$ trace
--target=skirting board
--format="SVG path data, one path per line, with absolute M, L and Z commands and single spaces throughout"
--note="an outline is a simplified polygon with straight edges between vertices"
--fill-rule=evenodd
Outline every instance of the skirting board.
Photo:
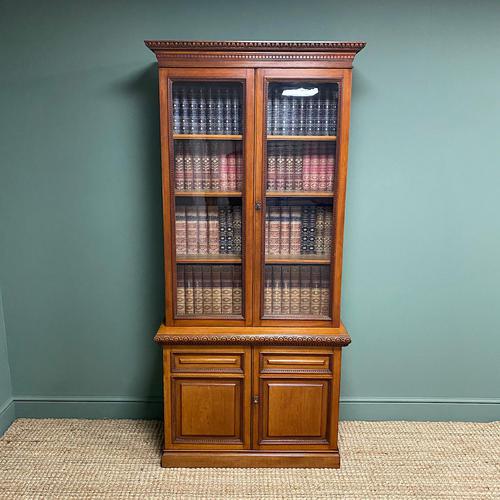
M 15 409 L 15 401 L 11 398 L 5 402 L 0 408 L 0 438 L 4 433 L 10 426 L 16 418 Z
M 340 403 L 340 419 L 345 420 L 393 420 L 426 421 L 471 421 L 484 422 L 500 420 L 500 398 L 478 399 L 464 399 L 398 398 L 343 398 Z M 158 399 L 149 399 L 78 397 L 52 397 L 19 396 L 14 397 L 16 418 L 42 418 L 137 419 L 162 419 L 162 401 Z

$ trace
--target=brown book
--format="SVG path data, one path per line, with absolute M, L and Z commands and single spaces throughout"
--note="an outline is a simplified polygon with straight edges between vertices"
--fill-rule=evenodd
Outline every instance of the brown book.
M 290 267 L 290 314 L 295 315 L 300 315 L 300 266 L 295 265 Z
M 204 191 L 209 191 L 211 188 L 211 158 L 209 152 L 209 148 L 207 143 L 203 143 L 201 161 L 202 174 L 201 181 L 201 189 Z
M 301 266 L 300 273 L 300 314 L 308 317 L 311 313 L 311 266 L 305 265 Z
M 193 265 L 193 276 L 194 298 L 194 314 L 199 316 L 203 315 L 203 294 L 202 271 L 202 266 L 198 265 Z
M 201 145 L 197 140 L 193 144 L 193 191 L 201 191 L 203 183 L 202 178 L 203 174 L 202 163 L 202 158 Z
M 275 180 L 276 187 L 276 191 L 281 192 L 285 190 L 286 165 L 286 160 L 283 146 L 277 146 L 276 169 L 276 182 Z
M 220 190 L 220 146 L 218 142 L 212 141 L 210 145 L 210 170 L 211 190 L 216 191 Z
M 328 190 L 327 185 L 327 153 L 326 144 L 321 143 L 319 152 L 318 173 L 318 191 L 324 192 Z
M 298 206 L 291 206 L 290 209 L 290 255 L 298 256 L 301 252 L 301 213 L 301 208 Z
M 243 156 L 241 151 L 240 150 L 237 154 L 236 159 L 236 190 L 238 191 L 242 191 L 244 173 L 243 175 L 244 165 L 244 161 Z
M 268 145 L 267 168 L 267 191 L 276 191 L 276 149 L 274 145 Z
M 242 283 L 241 266 L 237 265 L 232 265 L 233 276 L 232 281 L 233 285 L 232 296 L 232 313 L 236 315 L 243 315 L 242 304 Z
M 280 315 L 282 312 L 282 295 L 281 272 L 281 266 L 275 264 L 272 268 L 272 281 L 273 279 L 272 288 L 272 315 Z
M 264 295 L 263 300 L 264 316 L 272 316 L 272 266 L 265 266 L 264 279 Z
M 294 176 L 295 178 L 294 169 L 294 149 L 293 145 L 288 145 L 285 149 L 284 156 L 285 154 L 285 174 L 284 191 L 293 191 L 294 187 Z
M 228 176 L 227 174 L 228 182 L 228 191 L 236 191 L 237 181 L 237 168 L 236 157 L 235 153 L 232 153 L 227 156 L 227 166 Z
M 289 315 L 291 310 L 291 294 L 290 285 L 291 287 L 290 280 L 290 266 L 282 266 L 282 282 L 281 305 L 281 311 L 283 315 Z
M 176 206 L 175 213 L 175 228 L 176 250 L 176 254 L 180 256 L 186 255 L 187 251 L 186 216 L 186 208 L 183 206 Z
M 230 265 L 222 265 L 221 268 L 221 290 L 222 310 L 222 314 L 226 316 L 232 314 L 232 272 Z
M 311 300 L 310 312 L 313 316 L 318 317 L 321 315 L 321 299 L 320 276 L 320 267 L 316 265 L 311 266 L 311 271 L 310 302 Z
M 222 302 L 221 279 L 221 265 L 214 265 L 211 270 L 212 280 L 212 299 L 213 313 L 217 315 L 222 314 Z
M 184 266 L 178 266 L 177 271 L 177 290 L 176 305 L 177 315 L 186 315 L 185 291 L 184 270 Z
M 291 235 L 290 226 L 290 207 L 286 206 L 282 206 L 280 216 L 280 235 L 279 240 L 280 244 L 280 248 L 279 255 L 290 255 L 290 233 Z
M 325 255 L 325 207 L 318 206 L 316 213 L 315 236 L 315 251 L 316 255 Z
M 187 191 L 192 191 L 194 186 L 193 175 L 193 155 L 191 149 L 185 145 L 184 152 L 184 189 Z
M 213 205 L 209 205 L 207 208 L 208 226 L 208 255 L 217 255 L 220 253 L 219 248 L 219 221 L 218 210 L 217 206 Z
M 211 274 L 211 270 L 209 265 L 202 265 L 202 284 L 203 306 L 203 315 L 211 315 L 213 311 L 212 304 L 212 299 Z
M 280 207 L 275 207 L 273 206 L 268 208 L 269 212 L 269 255 L 279 255 L 280 249 Z
M 187 255 L 194 255 L 198 254 L 198 221 L 197 210 L 196 206 L 188 206 L 186 209 L 186 226 L 187 248 Z
M 201 255 L 208 255 L 208 223 L 207 206 L 197 206 L 198 228 L 198 253 Z
M 303 146 L 297 145 L 294 150 L 294 174 L 293 187 L 293 191 L 303 191 L 303 158 L 302 154 L 303 150 Z
M 269 228 L 270 222 L 269 215 L 269 211 L 266 211 L 265 216 L 265 255 L 269 255 Z
M 330 255 L 332 250 L 333 228 L 333 216 L 332 209 L 330 208 L 325 211 L 324 234 L 324 254 Z
M 178 192 L 184 190 L 184 145 L 181 141 L 177 141 L 178 143 L 175 147 L 175 188 Z
M 184 268 L 185 293 L 185 309 L 186 315 L 190 315 L 194 314 L 194 298 L 193 275 L 193 271 L 191 265 L 185 265 Z
M 326 166 L 326 190 L 331 192 L 333 189 L 334 172 L 335 158 L 335 150 L 333 146 L 332 146 L 327 149 Z
M 319 143 L 311 143 L 310 167 L 310 191 L 318 191 L 319 185 L 319 173 L 320 165 L 319 158 L 320 160 L 319 151 Z
M 321 266 L 320 275 L 320 315 L 330 317 L 330 270 L 328 266 Z
M 220 191 L 229 191 L 229 181 L 228 160 L 227 155 L 225 151 L 221 150 L 221 153 L 219 157 L 219 161 L 220 183 Z
M 304 145 L 302 161 L 303 165 L 302 174 L 302 191 L 311 191 L 311 143 L 305 143 Z

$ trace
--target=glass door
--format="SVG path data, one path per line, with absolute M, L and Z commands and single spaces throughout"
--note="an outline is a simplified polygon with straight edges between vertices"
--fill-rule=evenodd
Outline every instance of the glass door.
M 171 197 L 172 246 L 171 265 L 173 290 L 172 313 L 174 324 L 221 324 L 226 320 L 231 324 L 245 324 L 246 317 L 250 322 L 251 292 L 245 288 L 245 280 L 250 280 L 251 269 L 247 269 L 245 260 L 248 228 L 252 228 L 252 217 L 246 206 L 252 203 L 252 141 L 248 137 L 253 138 L 252 124 L 247 117 L 247 110 L 252 109 L 253 79 L 247 70 L 209 70 L 179 69 L 169 71 L 168 77 L 169 163 L 169 177 Z
M 256 281 L 256 292 L 260 296 L 257 321 L 261 324 L 320 325 L 331 326 L 333 318 L 333 297 L 335 225 L 338 149 L 339 96 L 341 89 L 341 80 L 332 76 L 331 70 L 309 70 L 266 69 L 258 71 L 257 88 L 257 111 L 258 134 L 262 137 L 256 196 L 262 208 L 257 225 L 257 232 L 260 238 L 260 276 Z

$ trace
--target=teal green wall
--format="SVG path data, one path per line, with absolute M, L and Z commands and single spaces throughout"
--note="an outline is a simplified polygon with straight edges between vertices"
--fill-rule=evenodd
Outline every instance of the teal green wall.
M 13 421 L 15 414 L 15 406 L 13 402 L 9 361 L 8 354 L 6 335 L 3 313 L 1 288 L 0 291 L 0 437 L 3 433 Z
M 327 39 L 366 40 L 368 45 L 355 61 L 345 243 L 343 318 L 354 339 L 343 359 L 343 418 L 500 419 L 500 257 L 500 166 L 499 161 L 500 3 L 496 1 L 275 1 L 271 2 L 205 1 L 49 1 L 3 1 L 0 6 L 0 275 L 17 416 L 147 416 L 159 413 L 161 392 L 160 353 L 151 338 L 163 315 L 160 169 L 156 69 L 153 55 L 143 46 L 143 39 Z

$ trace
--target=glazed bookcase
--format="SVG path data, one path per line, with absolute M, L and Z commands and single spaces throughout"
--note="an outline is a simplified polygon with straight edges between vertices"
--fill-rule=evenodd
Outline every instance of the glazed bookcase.
M 161 464 L 165 467 L 340 467 L 337 441 L 341 351 L 351 340 L 340 318 L 342 252 L 353 57 L 365 46 L 363 42 L 250 42 L 146 41 L 158 59 L 162 161 L 165 272 L 165 320 L 154 339 L 163 347 L 165 440 Z

